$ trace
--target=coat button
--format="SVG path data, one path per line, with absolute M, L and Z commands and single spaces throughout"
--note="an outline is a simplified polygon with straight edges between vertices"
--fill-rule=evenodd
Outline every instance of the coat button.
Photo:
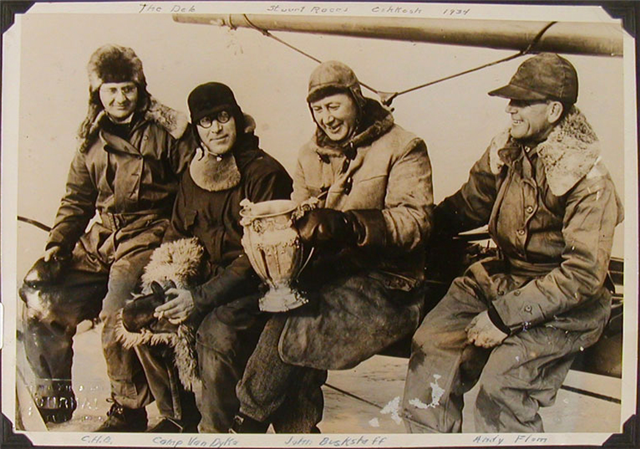
M 523 229 L 519 229 L 518 228 L 517 233 L 520 236 L 524 236 L 525 234 L 525 230 Z
M 534 209 L 533 206 L 527 206 L 526 209 L 525 208 L 527 214 L 532 214 Z
M 529 313 L 533 312 L 532 311 L 532 307 L 531 305 L 527 305 L 525 308 L 525 311 Z
M 519 296 L 521 292 L 519 291 L 521 290 L 516 290 L 513 292 L 514 296 Z M 530 307 L 529 305 L 528 307 Z

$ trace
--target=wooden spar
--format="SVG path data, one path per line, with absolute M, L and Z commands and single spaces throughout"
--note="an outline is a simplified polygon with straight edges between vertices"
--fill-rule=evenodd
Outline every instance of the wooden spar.
M 227 26 L 233 28 L 241 27 L 272 31 L 289 31 L 305 33 L 324 34 L 395 40 L 487 47 L 498 49 L 525 50 L 539 33 L 550 22 L 530 21 L 467 20 L 418 18 L 367 17 L 347 18 L 283 15 L 247 14 L 176 14 L 173 17 L 176 22 Z M 623 33 L 620 25 L 613 23 L 595 23 L 559 22 L 552 25 L 543 35 L 535 47 L 536 51 L 607 56 L 623 56 Z

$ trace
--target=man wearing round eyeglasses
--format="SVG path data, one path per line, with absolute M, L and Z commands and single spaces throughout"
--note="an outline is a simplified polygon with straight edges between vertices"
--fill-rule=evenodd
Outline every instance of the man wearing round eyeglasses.
M 222 110 L 215 114 L 203 117 L 197 124 L 198 134 L 201 141 L 207 148 L 209 153 L 220 157 L 230 150 L 235 143 L 236 139 L 236 125 L 235 120 L 228 111 Z
M 202 417 L 198 429 L 202 433 L 226 433 L 239 407 L 235 387 L 256 344 L 268 316 L 260 312 L 258 306 L 260 282 L 241 246 L 240 202 L 247 197 L 252 203 L 276 199 L 288 199 L 292 191 L 292 180 L 280 163 L 260 149 L 253 119 L 242 112 L 231 89 L 222 83 L 211 82 L 196 87 L 188 97 L 191 119 L 199 146 L 188 170 L 183 175 L 174 208 L 171 227 L 165 238 L 165 243 L 195 237 L 205 251 L 203 282 L 189 288 L 174 288 L 167 291 L 171 300 L 156 309 L 156 314 L 174 323 L 202 320 L 197 333 L 197 354 L 202 387 L 195 397 Z M 287 412 L 276 425 L 280 432 L 295 433 L 315 425 L 319 418 L 305 419 L 302 399 L 295 394 Z

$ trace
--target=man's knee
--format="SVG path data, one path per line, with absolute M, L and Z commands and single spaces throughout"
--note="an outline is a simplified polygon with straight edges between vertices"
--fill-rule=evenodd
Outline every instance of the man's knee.
M 198 328 L 196 341 L 199 353 L 209 351 L 213 351 L 224 354 L 234 353 L 238 344 L 238 336 L 235 328 L 224 323 L 218 318 L 215 312 L 210 312 L 204 319 Z
M 518 356 L 517 351 L 513 351 L 509 344 L 504 344 L 495 348 L 492 352 L 480 375 L 479 384 L 480 391 L 478 396 L 477 403 L 483 402 L 488 403 L 499 402 L 503 402 L 505 395 L 508 395 L 510 389 L 521 389 L 525 381 L 520 379 L 517 375 L 518 367 L 523 360 L 523 356 Z
M 83 310 L 65 299 L 64 291 L 61 289 L 48 287 L 46 288 L 34 288 L 24 284 L 19 291 L 20 296 L 26 304 L 25 315 L 29 327 L 34 327 L 43 326 L 51 327 L 59 332 L 65 332 L 76 327 L 84 318 Z
M 420 351 L 424 353 L 428 353 L 437 348 L 447 340 L 449 340 L 448 336 L 451 332 L 450 330 L 442 326 L 443 318 L 437 309 L 434 309 L 422 322 L 413 336 L 412 341 L 412 352 L 416 351 Z

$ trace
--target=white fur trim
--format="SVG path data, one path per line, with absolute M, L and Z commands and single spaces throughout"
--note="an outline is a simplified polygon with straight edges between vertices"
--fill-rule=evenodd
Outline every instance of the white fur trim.
M 537 152 L 544 166 L 548 184 L 552 193 L 557 196 L 562 196 L 593 169 L 600 155 L 600 144 L 596 135 L 583 114 L 576 107 L 574 110 L 557 125 L 545 141 L 538 145 Z M 508 129 L 493 139 L 490 148 L 490 165 L 492 173 L 498 174 L 504 163 L 499 156 L 499 152 L 509 141 L 509 132 Z
M 182 239 L 171 242 L 165 242 L 153 252 L 149 262 L 145 268 L 142 280 L 143 293 L 147 294 L 151 292 L 150 284 L 156 280 L 164 289 L 172 282 L 178 287 L 183 288 L 188 286 L 190 282 L 198 275 L 200 266 L 204 252 L 203 248 L 199 243 L 197 238 L 193 237 L 188 239 Z
M 491 172 L 495 175 L 499 174 L 504 164 L 498 153 L 499 150 L 505 147 L 510 137 L 509 129 L 499 134 L 493 138 L 490 144 L 490 149 L 489 160 Z

